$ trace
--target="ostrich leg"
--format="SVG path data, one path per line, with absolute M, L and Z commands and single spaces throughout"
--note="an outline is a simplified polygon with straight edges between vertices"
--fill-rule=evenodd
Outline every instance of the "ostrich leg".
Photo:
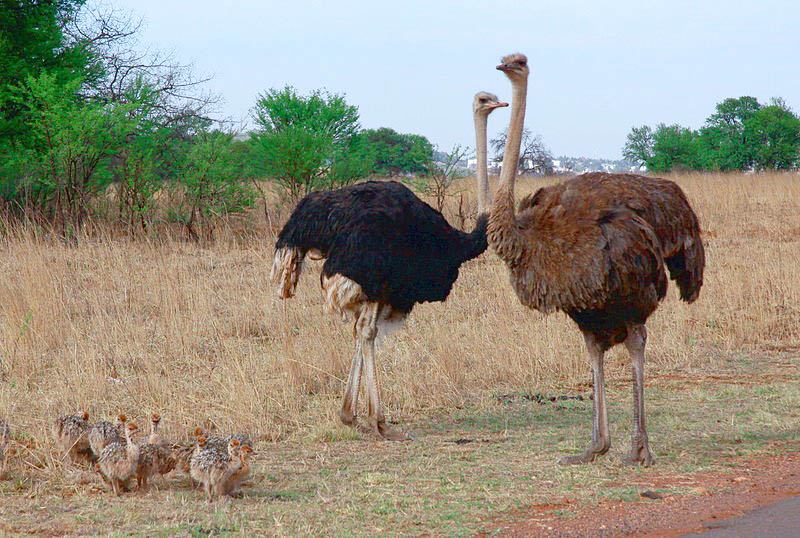
M 364 328 L 363 335 L 364 340 L 363 345 L 367 355 L 364 362 L 364 370 L 370 425 L 375 432 L 381 437 L 388 440 L 407 440 L 412 439 L 408 435 L 393 429 L 386 424 L 380 397 L 380 390 L 376 375 L 375 360 L 375 341 L 378 329 L 377 324 L 378 318 L 381 311 L 381 305 L 377 303 L 368 303 L 367 309 L 367 324 Z
M 579 455 L 565 457 L 558 461 L 560 465 L 569 465 L 593 462 L 598 455 L 606 454 L 610 447 L 610 441 L 608 429 L 608 422 L 604 381 L 604 352 L 591 333 L 584 332 L 585 342 L 592 362 L 593 382 L 593 417 L 592 442 L 589 448 Z
M 645 360 L 644 353 L 647 336 L 645 325 L 636 325 L 629 328 L 628 336 L 624 343 L 631 356 L 634 380 L 633 389 L 633 433 L 631 439 L 631 452 L 623 461 L 629 464 L 640 464 L 645 467 L 654 463 L 649 447 L 649 443 L 645 425 L 644 400 L 644 366 Z
M 345 424 L 349 426 L 354 425 L 357 412 L 357 404 L 360 385 L 360 376 L 363 363 L 362 342 L 360 334 L 357 334 L 355 352 L 351 363 L 351 367 L 340 413 L 340 420 Z

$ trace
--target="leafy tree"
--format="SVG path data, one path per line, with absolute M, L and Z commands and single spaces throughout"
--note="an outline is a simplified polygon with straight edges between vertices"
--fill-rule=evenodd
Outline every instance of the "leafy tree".
M 694 169 L 701 168 L 701 158 L 696 133 L 689 129 L 676 124 L 672 125 L 666 125 L 662 123 L 658 125 L 653 133 L 653 154 L 646 162 L 648 169 L 655 171 L 667 171 L 677 168 L 683 168 Z
M 362 162 L 369 157 L 361 148 L 357 139 L 359 128 L 357 107 L 347 104 L 343 96 L 317 90 L 306 96 L 299 95 L 294 88 L 288 86 L 281 90 L 271 89 L 261 95 L 251 113 L 259 129 L 252 135 L 252 147 L 258 171 L 272 178 L 291 198 L 295 199 L 316 189 L 337 187 L 351 183 L 368 173 L 369 167 Z
M 110 159 L 119 152 L 128 134 L 134 130 L 135 120 L 131 114 L 137 104 L 108 104 L 77 99 L 76 92 L 81 83 L 80 78 L 61 85 L 54 75 L 43 74 L 27 81 L 24 92 L 19 98 L 19 105 L 27 107 L 32 119 L 28 124 L 31 146 L 27 149 L 20 149 L 15 157 L 18 163 L 24 161 L 17 169 L 22 179 L 15 184 L 15 195 L 34 202 L 55 216 L 65 232 L 68 224 L 77 229 L 88 214 L 90 199 L 111 182 Z
M 540 135 L 533 135 L 526 127 L 522 134 L 521 147 L 518 168 L 518 172 L 536 175 L 548 175 L 553 173 L 553 158 L 551 152 L 545 145 Z M 495 160 L 499 162 L 503 160 L 508 130 L 504 131 L 488 142 L 495 154 Z
M 761 107 L 756 98 L 744 96 L 739 98 L 729 98 L 716 105 L 716 113 L 707 118 L 705 126 L 701 129 L 700 134 L 711 167 L 720 170 L 746 170 L 752 166 L 755 157 L 754 148 L 745 131 L 745 122 L 755 114 Z
M 362 132 L 367 150 L 373 155 L 374 161 L 373 173 L 384 176 L 395 176 L 403 174 L 424 174 L 428 172 L 428 166 L 432 159 L 434 147 L 426 137 L 419 135 L 398 133 L 390 128 L 383 127 L 378 129 L 369 129 Z
M 800 120 L 781 98 L 773 98 L 768 106 L 762 106 L 755 97 L 743 96 L 739 98 L 729 98 L 717 104 L 715 113 L 708 117 L 704 126 L 697 132 L 677 125 L 658 125 L 653 133 L 648 126 L 633 128 L 622 151 L 626 158 L 635 162 L 644 161 L 649 168 L 655 171 L 666 171 L 676 168 L 685 168 L 711 170 L 789 169 L 797 167 L 800 162 Z
M 622 152 L 623 158 L 632 163 L 639 166 L 646 163 L 653 155 L 653 133 L 650 127 L 645 125 L 641 127 L 633 127 L 631 131 L 627 136 L 627 140 Z
M 75 17 L 86 0 L 58 0 L 48 1 L 26 0 L 0 0 L 0 72 L 2 76 L 0 87 L 0 150 L 3 146 L 8 147 L 26 136 L 26 108 L 18 98 L 29 78 L 36 78 L 47 72 L 55 84 L 65 84 L 85 75 L 89 61 L 88 54 L 80 43 L 70 42 L 62 32 L 65 20 Z
M 792 113 L 784 103 L 779 103 L 764 107 L 745 120 L 744 125 L 745 138 L 752 142 L 754 148 L 753 157 L 753 163 L 756 169 L 788 169 L 796 167 L 800 157 L 800 119 Z
M 180 202 L 170 209 L 173 218 L 183 223 L 188 234 L 195 239 L 203 238 L 212 239 L 217 218 L 241 211 L 253 204 L 253 190 L 243 181 L 241 162 L 238 158 L 232 135 L 218 131 L 200 133 L 192 143 L 188 152 L 185 168 L 178 181 L 182 196 Z

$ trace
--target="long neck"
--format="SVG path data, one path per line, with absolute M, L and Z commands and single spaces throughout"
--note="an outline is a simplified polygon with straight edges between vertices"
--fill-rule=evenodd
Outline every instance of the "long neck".
M 158 440 L 158 429 L 159 423 L 155 422 L 151 422 L 151 429 L 148 441 L 151 444 L 157 444 Z
M 476 176 L 477 183 L 478 213 L 481 214 L 488 211 L 492 204 L 491 193 L 489 186 L 487 159 L 487 124 L 488 114 L 483 114 L 476 112 L 474 116 L 476 139 L 476 157 L 477 161 Z
M 527 247 L 525 239 L 518 228 L 515 213 L 514 188 L 519 158 L 526 105 L 527 80 L 520 81 L 514 80 L 512 84 L 513 91 L 512 95 L 511 116 L 505 147 L 501 173 L 496 191 L 488 228 L 489 242 L 503 260 L 509 263 L 523 255 Z
M 127 427 L 125 431 L 126 447 L 129 453 L 132 451 L 138 451 L 136 445 L 133 441 L 131 437 L 131 432 Z

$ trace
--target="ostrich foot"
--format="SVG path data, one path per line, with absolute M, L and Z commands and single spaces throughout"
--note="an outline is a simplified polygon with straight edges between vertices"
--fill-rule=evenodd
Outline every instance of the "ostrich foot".
M 356 415 L 348 410 L 342 409 L 339 414 L 340 420 L 344 425 L 351 426 L 355 426 L 356 422 Z
M 381 421 L 379 422 L 373 419 L 370 419 L 370 423 L 374 432 L 383 439 L 393 441 L 401 441 L 414 440 L 414 437 L 392 428 L 387 425 L 385 421 Z
M 558 462 L 559 465 L 576 465 L 580 464 L 591 463 L 595 461 L 597 457 L 604 454 L 608 451 L 610 444 L 597 444 L 599 445 L 592 444 L 588 449 L 581 454 L 572 456 L 568 456 L 561 458 Z
M 622 459 L 622 462 L 627 465 L 640 465 L 644 467 L 648 467 L 656 462 L 655 461 L 650 453 L 648 439 L 646 438 L 634 438 L 632 441 L 632 447 L 628 456 Z

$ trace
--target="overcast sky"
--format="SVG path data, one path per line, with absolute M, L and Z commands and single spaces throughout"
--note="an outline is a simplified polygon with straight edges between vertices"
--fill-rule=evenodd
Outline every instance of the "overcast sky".
M 555 155 L 618 158 L 631 126 L 664 122 L 699 127 L 721 99 L 749 94 L 763 101 L 781 95 L 797 112 L 800 107 L 800 2 L 793 0 L 551 1 L 460 0 L 456 1 L 332 1 L 107 0 L 144 18 L 142 42 L 173 53 L 177 60 L 193 64 L 197 73 L 214 75 L 209 87 L 223 96 L 222 115 L 246 120 L 259 92 L 292 84 L 303 93 L 321 87 L 347 96 L 348 102 L 359 107 L 363 128 L 390 127 L 400 132 L 422 134 L 445 150 L 456 143 L 475 146 L 470 105 L 475 91 L 487 90 L 509 100 L 511 89 L 505 76 L 494 68 L 502 54 L 519 51 L 527 54 L 531 68 L 526 126 L 539 133 Z M 502 130 L 508 121 L 508 109 L 500 109 L 490 117 L 490 135 Z

